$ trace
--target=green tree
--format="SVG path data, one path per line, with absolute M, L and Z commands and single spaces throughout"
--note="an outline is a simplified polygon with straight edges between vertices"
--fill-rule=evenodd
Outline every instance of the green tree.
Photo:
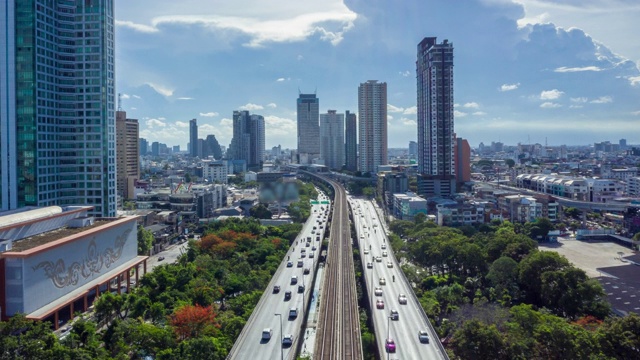
M 250 216 L 260 219 L 271 219 L 273 214 L 268 210 L 266 206 L 262 204 L 259 204 L 249 209 L 249 213 L 250 211 Z
M 451 347 L 458 358 L 465 359 L 506 359 L 504 350 L 505 342 L 502 335 L 498 330 L 495 325 L 488 325 L 476 320 L 471 320 L 464 323 L 461 329 L 457 330 L 454 334 L 451 343 Z
M 610 310 L 608 303 L 604 300 L 606 295 L 601 285 L 594 279 L 589 279 L 583 270 L 571 266 L 559 270 L 543 272 L 541 279 L 541 294 L 542 305 L 552 310 L 555 314 L 572 319 L 585 315 L 592 315 L 600 318 L 604 318 L 609 314 Z
M 612 317 L 606 320 L 604 324 L 598 329 L 598 339 L 605 355 L 615 359 L 640 359 L 640 316 L 631 312 L 629 315 L 622 317 Z
M 513 168 L 515 165 L 515 161 L 512 159 L 507 159 L 506 158 L 505 163 L 509 168 Z
M 564 257 L 555 252 L 547 251 L 536 251 L 524 258 L 519 265 L 519 273 L 518 280 L 520 287 L 524 292 L 525 297 L 528 302 L 537 306 L 543 306 L 542 296 L 543 274 L 548 271 L 556 271 L 564 269 L 571 266 L 568 260 Z
M 151 248 L 154 240 L 153 233 L 142 226 L 139 226 L 137 231 L 138 251 L 138 255 L 148 255 Z
M 489 269 L 489 271 L 486 277 L 494 288 L 498 294 L 502 294 L 505 290 L 513 297 L 518 288 L 517 282 L 518 278 L 518 263 L 510 257 L 501 257 L 492 263 Z

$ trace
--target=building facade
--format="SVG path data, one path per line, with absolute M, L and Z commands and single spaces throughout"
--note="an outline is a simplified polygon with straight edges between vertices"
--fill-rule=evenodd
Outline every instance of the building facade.
M 345 165 L 347 170 L 352 171 L 357 171 L 358 164 L 357 159 L 358 144 L 357 139 L 357 118 L 356 114 L 352 114 L 348 109 L 345 113 Z
M 345 147 L 344 136 L 344 114 L 339 114 L 334 110 L 328 110 L 328 113 L 320 115 L 320 153 L 325 165 L 331 169 L 336 169 L 341 170 L 345 160 L 344 151 Z
M 417 102 L 418 146 L 417 152 L 418 172 L 435 180 L 447 181 L 455 177 L 454 158 L 454 146 L 455 142 L 454 125 L 453 52 L 453 45 L 446 40 L 438 44 L 435 37 L 426 37 L 418 44 L 417 51 L 416 71 L 417 81 Z M 435 195 L 451 195 L 444 193 L 439 193 Z M 446 186 L 437 188 L 445 190 Z
M 404 194 L 393 194 L 393 213 L 395 217 L 402 220 L 406 220 L 413 221 L 415 215 L 421 213 L 427 215 L 427 200 L 418 196 L 413 193 L 408 192 Z
M 305 164 L 311 164 L 315 158 L 320 157 L 320 139 L 319 116 L 319 100 L 315 94 L 304 94 L 300 93 L 297 102 L 297 141 L 298 163 Z
M 203 174 L 203 178 L 211 183 L 227 184 L 228 180 L 228 166 L 226 162 L 210 161 L 206 160 L 202 162 Z
M 137 119 L 130 119 L 126 118 L 126 112 L 122 111 L 116 111 L 116 141 L 117 175 L 117 189 L 118 195 L 125 199 L 134 199 L 135 182 L 140 178 L 140 167 L 139 160 L 140 156 L 139 152 L 140 148 L 138 143 L 139 133 L 139 124 Z
M 2 101 L 0 108 L 0 210 L 15 209 L 26 206 L 75 205 L 92 205 L 91 213 L 103 216 L 116 215 L 115 106 L 114 1 L 73 2 L 65 1 L 40 1 L 37 6 L 31 1 L 7 0 L 0 8 L 0 18 L 3 22 L 2 35 L 5 50 L 0 58 L 0 97 Z
M 142 156 L 146 156 L 148 153 L 149 145 L 148 141 L 144 138 L 139 138 L 139 154 Z
M 360 120 L 359 125 L 358 164 L 359 162 L 358 170 L 364 173 L 368 172 L 375 173 L 379 165 L 384 165 L 388 163 L 387 124 L 387 83 L 379 83 L 375 80 L 370 80 L 364 83 L 361 83 L 358 89 L 358 107 Z
M 192 157 L 198 157 L 198 130 L 197 119 L 193 119 L 189 121 L 189 152 Z
M 467 140 L 460 138 L 456 138 L 455 155 L 455 168 L 456 180 L 458 184 L 465 183 L 471 181 L 471 151 L 470 146 Z
M 229 149 L 228 156 L 234 160 L 245 160 L 248 168 L 259 168 L 264 161 L 265 153 L 265 128 L 264 117 L 260 115 L 250 115 L 248 111 L 234 111 L 233 116 L 233 137 Z

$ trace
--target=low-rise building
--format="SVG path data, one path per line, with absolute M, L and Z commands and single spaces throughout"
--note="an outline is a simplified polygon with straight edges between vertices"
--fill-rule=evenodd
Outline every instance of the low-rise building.
M 485 211 L 484 207 L 473 203 L 458 202 L 454 204 L 450 203 L 437 206 L 437 224 L 441 226 L 457 226 L 481 224 L 485 222 Z
M 396 218 L 403 220 L 407 220 L 412 221 L 417 214 L 420 213 L 427 214 L 427 200 L 416 195 L 415 193 L 408 192 L 404 194 L 393 194 L 393 213 Z

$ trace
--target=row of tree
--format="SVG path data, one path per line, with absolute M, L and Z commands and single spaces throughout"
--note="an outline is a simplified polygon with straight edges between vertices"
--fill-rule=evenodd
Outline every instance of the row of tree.
M 453 358 L 466 359 L 486 359 L 617 358 L 640 358 L 640 336 L 630 336 L 629 330 L 639 330 L 639 317 L 609 318 L 610 308 L 603 290 L 597 280 L 588 278 L 584 271 L 575 267 L 565 258 L 554 252 L 537 250 L 537 242 L 523 232 L 516 234 L 516 226 L 508 222 L 491 224 L 480 231 L 471 231 L 438 226 L 419 217 L 417 222 L 397 221 L 390 224 L 392 233 L 390 240 L 397 255 L 408 260 L 403 268 L 429 318 L 434 321 Z M 534 237 L 545 224 L 532 223 L 519 227 Z

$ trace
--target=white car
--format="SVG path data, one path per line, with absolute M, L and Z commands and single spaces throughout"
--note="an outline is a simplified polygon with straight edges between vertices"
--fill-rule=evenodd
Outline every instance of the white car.
M 407 299 L 406 295 L 401 293 L 401 294 L 398 295 L 398 300 L 399 304 L 403 304 L 406 305 L 407 303 Z
M 382 244 L 381 247 L 382 250 L 385 250 L 386 248 L 386 244 Z
M 369 250 L 365 249 L 364 252 L 365 255 L 369 254 Z
M 381 287 L 376 287 L 374 291 L 375 296 L 382 296 L 383 292 Z
M 390 261 L 387 262 L 387 267 L 389 268 L 393 268 L 393 263 Z
M 382 276 L 379 280 L 379 285 L 386 285 L 386 279 L 383 277 Z
M 419 340 L 422 343 L 429 343 L 429 339 L 430 339 L 427 331 L 422 330 L 418 332 Z
M 368 262 L 367 264 L 367 268 L 370 269 L 374 268 L 373 267 L 373 263 L 372 262 Z
M 387 251 L 383 251 L 382 254 L 383 257 L 387 257 L 388 255 Z

